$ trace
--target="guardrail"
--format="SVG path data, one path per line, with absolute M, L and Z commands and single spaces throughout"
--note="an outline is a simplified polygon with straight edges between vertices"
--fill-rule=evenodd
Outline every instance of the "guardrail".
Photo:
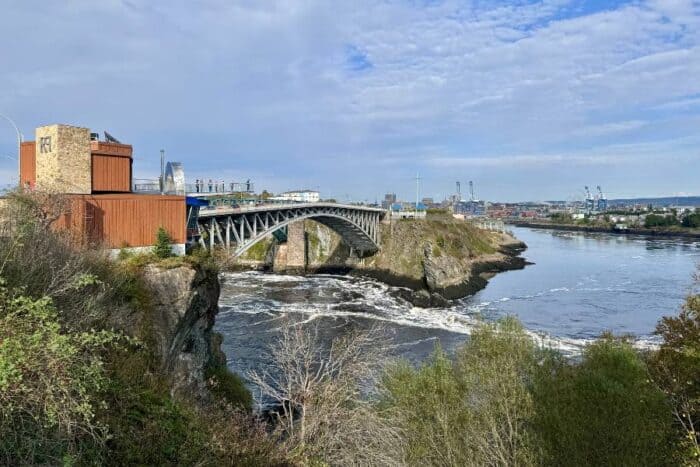
M 247 182 L 208 182 L 200 181 L 200 183 L 186 183 L 182 189 L 174 190 L 166 190 L 166 194 L 176 194 L 183 195 L 187 194 L 202 195 L 219 195 L 248 194 L 254 192 L 254 184 Z M 157 179 L 134 179 L 132 188 L 134 192 L 143 193 L 161 193 L 160 181 Z
M 218 182 L 210 180 L 208 181 L 200 180 L 200 183 L 186 183 L 185 188 L 188 193 L 215 194 L 252 193 L 254 192 L 254 184 L 250 182 L 228 182 L 220 181 Z

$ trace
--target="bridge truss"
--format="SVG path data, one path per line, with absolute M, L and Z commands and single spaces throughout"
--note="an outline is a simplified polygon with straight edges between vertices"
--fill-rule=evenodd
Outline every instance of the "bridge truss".
M 326 203 L 257 206 L 249 208 L 201 210 L 197 224 L 201 245 L 206 248 L 221 246 L 231 251 L 233 257 L 241 255 L 256 243 L 268 235 L 286 227 L 291 223 L 305 219 L 312 219 L 330 228 L 339 234 L 344 240 L 360 257 L 376 252 L 379 248 L 380 234 L 380 222 L 385 213 L 382 209 Z

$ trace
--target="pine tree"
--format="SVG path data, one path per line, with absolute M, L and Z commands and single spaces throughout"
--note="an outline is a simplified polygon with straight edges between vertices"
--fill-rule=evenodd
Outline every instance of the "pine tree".
M 156 237 L 156 242 L 154 246 L 154 254 L 159 258 L 167 258 L 172 256 L 171 244 L 172 242 L 171 238 L 168 233 L 163 227 L 159 227 Z

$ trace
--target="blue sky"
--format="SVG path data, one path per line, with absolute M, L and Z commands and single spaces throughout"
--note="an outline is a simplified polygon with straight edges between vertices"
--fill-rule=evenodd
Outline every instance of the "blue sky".
M 421 173 L 421 195 L 439 198 L 451 194 L 456 181 L 474 181 L 478 196 L 493 200 L 575 199 L 582 196 L 584 185 L 601 185 L 611 197 L 700 194 L 700 2 L 679 0 L 633 1 L 441 1 L 397 0 L 336 2 L 305 0 L 254 1 L 206 0 L 200 2 L 116 0 L 51 2 L 20 0 L 4 2 L 0 19 L 0 111 L 15 119 L 29 139 L 37 125 L 61 122 L 105 130 L 135 146 L 135 177 L 157 176 L 159 151 L 163 147 L 169 159 L 183 162 L 188 178 L 252 179 L 258 187 L 278 191 L 297 188 L 317 188 L 329 197 L 373 200 L 392 190 L 410 200 L 415 196 L 415 174 Z M 14 134 L 10 126 L 0 120 L 0 156 L 13 154 Z M 16 178 L 13 160 L 0 157 L 0 184 Z

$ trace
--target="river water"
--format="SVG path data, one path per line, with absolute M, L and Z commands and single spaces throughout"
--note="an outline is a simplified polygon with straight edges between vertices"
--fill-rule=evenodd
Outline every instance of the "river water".
M 417 362 L 429 354 L 438 340 L 448 352 L 465 340 L 479 320 L 491 321 L 507 315 L 516 315 L 528 330 L 546 345 L 556 346 L 566 353 L 575 353 L 587 342 L 606 330 L 636 335 L 639 345 L 654 345 L 653 329 L 661 316 L 676 313 L 687 295 L 694 290 L 694 277 L 700 258 L 700 244 L 696 241 L 514 228 L 514 234 L 529 246 L 522 256 L 534 264 L 522 270 L 500 273 L 490 280 L 487 287 L 473 296 L 457 301 L 448 309 L 419 309 L 399 298 L 396 289 L 369 279 L 329 275 L 287 276 L 250 272 L 223 275 L 220 309 L 215 329 L 224 335 L 223 349 L 228 357 L 230 369 L 242 373 L 268 363 L 261 356 L 274 340 L 280 327 L 289 322 L 315 327 L 327 341 L 353 328 L 384 327 L 393 354 Z

